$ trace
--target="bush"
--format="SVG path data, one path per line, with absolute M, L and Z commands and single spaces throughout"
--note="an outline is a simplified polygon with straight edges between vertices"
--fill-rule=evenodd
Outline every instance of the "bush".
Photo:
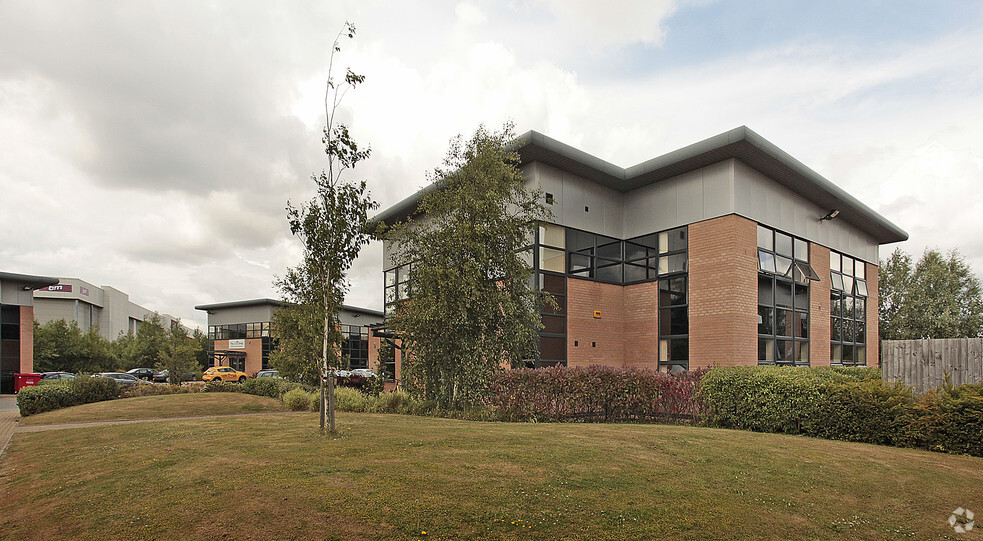
M 214 381 L 205 382 L 204 388 L 204 392 L 242 392 L 242 385 L 236 382 Z
M 935 451 L 983 456 L 983 383 L 964 385 L 954 388 L 948 386 L 928 393 L 915 405 L 916 419 L 911 425 L 909 436 L 913 444 Z
M 319 407 L 319 398 L 318 394 L 306 391 L 302 388 L 298 387 L 288 391 L 282 397 L 284 404 L 292 411 L 318 411 Z
M 83 404 L 119 398 L 122 394 L 123 388 L 117 381 L 111 378 L 103 377 L 77 377 L 69 382 L 67 386 L 76 396 L 77 404 Z
M 30 415 L 72 406 L 76 404 L 75 394 L 65 385 L 40 385 L 22 388 L 17 394 L 17 403 L 21 416 L 25 417 Z
M 147 396 L 154 396 L 178 394 L 191 392 L 187 388 L 176 385 L 168 385 L 164 384 L 156 385 L 149 385 L 142 384 L 131 386 L 123 391 L 123 397 L 128 398 Z
M 272 378 L 252 378 L 241 384 L 241 392 L 255 395 L 268 397 L 276 399 L 280 399 L 283 394 L 290 390 L 297 388 L 303 388 L 303 384 L 290 382 L 282 379 Z
M 350 412 L 387 413 L 395 414 L 452 416 L 451 412 L 439 412 L 433 402 L 426 402 L 413 397 L 408 393 L 402 391 L 384 392 L 375 397 L 350 388 L 338 387 L 335 391 L 335 406 L 337 410 Z M 461 417 L 470 419 L 474 417 Z
M 111 378 L 101 378 L 79 377 L 64 384 L 54 385 L 43 385 L 24 388 L 17 394 L 17 402 L 21 416 L 25 416 L 82 404 L 119 398 L 122 390 L 119 384 Z
M 645 369 L 590 366 L 586 367 L 557 367 L 546 369 L 523 369 L 506 371 L 498 375 L 490 386 L 488 404 L 498 409 L 502 418 L 511 420 L 617 422 L 659 421 L 672 422 L 691 420 L 699 413 L 699 403 L 695 396 L 705 370 L 696 370 L 677 375 L 667 374 Z

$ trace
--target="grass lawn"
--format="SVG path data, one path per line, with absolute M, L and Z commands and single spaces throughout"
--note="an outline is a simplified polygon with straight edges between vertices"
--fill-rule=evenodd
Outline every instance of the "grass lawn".
M 132 419 L 251 413 L 277 411 L 286 411 L 280 400 L 238 393 L 189 393 L 184 394 L 131 398 L 92 403 L 29 416 L 20 420 L 21 425 L 34 425 Z
M 926 539 L 931 538 L 982 539 L 977 530 L 960 536 L 948 527 L 947 516 L 959 505 L 983 514 L 983 459 L 813 439 L 692 427 L 637 425 L 487 423 L 403 416 L 341 413 L 338 438 L 318 437 L 316 414 L 209 419 L 96 427 L 17 434 L 0 465 L 0 487 L 4 500 L 0 536 L 11 539 L 57 538 L 102 539 L 471 539 Z

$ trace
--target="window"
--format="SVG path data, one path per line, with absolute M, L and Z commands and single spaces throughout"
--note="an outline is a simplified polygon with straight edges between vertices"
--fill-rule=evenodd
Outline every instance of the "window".
M 408 298 L 410 293 L 410 278 L 412 269 L 410 264 L 404 264 L 385 271 L 384 288 L 384 309 L 386 314 L 390 314 L 392 309 L 397 302 Z
M 801 365 L 806 366 L 810 365 L 809 348 L 810 282 L 819 278 L 810 264 L 808 243 L 802 239 L 759 225 L 757 229 L 758 259 L 758 364 Z
M 369 348 L 369 334 L 368 327 L 364 326 L 341 324 L 340 329 L 343 338 L 341 349 L 341 354 L 343 361 L 347 360 L 347 368 L 351 369 L 368 368 Z
M 830 358 L 831 364 L 849 366 L 866 365 L 866 302 L 868 294 L 864 262 L 836 252 L 830 251 L 831 282 L 830 305 Z

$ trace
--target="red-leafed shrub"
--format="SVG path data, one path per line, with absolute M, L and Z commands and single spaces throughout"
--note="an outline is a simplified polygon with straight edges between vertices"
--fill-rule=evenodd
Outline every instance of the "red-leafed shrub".
M 488 404 L 497 408 L 504 419 L 519 421 L 647 422 L 673 422 L 692 421 L 699 413 L 697 394 L 700 380 L 706 370 L 696 370 L 674 375 L 639 368 L 621 368 L 596 365 L 585 367 L 556 367 L 545 369 L 523 369 L 504 371 L 490 385 Z

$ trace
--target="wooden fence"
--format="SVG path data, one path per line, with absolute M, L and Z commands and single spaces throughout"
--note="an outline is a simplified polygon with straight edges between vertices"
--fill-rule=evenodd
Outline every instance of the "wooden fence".
M 887 381 L 901 381 L 921 392 L 940 387 L 948 374 L 953 385 L 968 383 L 980 383 L 983 379 L 983 338 L 898 340 L 881 342 L 881 363 L 882 377 Z

